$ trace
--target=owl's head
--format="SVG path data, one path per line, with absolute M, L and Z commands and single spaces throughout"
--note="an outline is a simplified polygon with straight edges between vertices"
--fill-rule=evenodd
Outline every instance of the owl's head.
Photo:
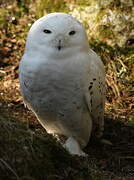
M 63 54 L 64 52 L 77 51 L 88 51 L 89 47 L 88 46 L 88 41 L 86 33 L 84 28 L 75 18 L 70 15 L 63 13 L 52 13 L 37 20 L 32 26 L 30 30 L 28 35 L 26 49 L 30 49 L 31 48 L 35 49 L 35 51 L 39 49 L 45 53 L 48 54 L 46 53 Z

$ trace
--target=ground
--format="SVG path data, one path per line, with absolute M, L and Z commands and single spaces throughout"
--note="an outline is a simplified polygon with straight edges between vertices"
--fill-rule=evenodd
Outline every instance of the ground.
M 19 90 L 18 71 L 19 62 L 24 51 L 25 39 L 27 31 L 31 25 L 35 18 L 35 17 L 30 11 L 29 15 L 22 1 L 14 1 L 9 7 L 8 3 L 2 6 L 2 12 L 0 20 L 1 29 L 0 33 L 2 42 L 0 49 L 0 180 L 10 179 L 13 180 L 17 179 L 22 180 L 80 180 L 134 180 L 134 129 L 133 92 L 134 92 L 132 88 L 134 83 L 132 74 L 133 70 L 133 51 L 132 47 L 119 49 L 108 46 L 103 42 L 96 41 L 94 40 L 90 42 L 91 47 L 98 53 L 99 53 L 105 65 L 107 76 L 106 74 L 107 93 L 105 117 L 105 128 L 102 140 L 98 140 L 92 137 L 88 145 L 84 150 L 88 155 L 85 159 L 84 157 L 72 156 L 64 149 L 62 147 L 55 137 L 46 133 L 45 129 L 43 129 L 31 111 L 25 107 Z M 122 77 L 118 80 L 117 75 L 124 74 L 127 78 Z M 21 2 L 22 4 L 16 7 L 15 2 Z M 122 66 L 126 69 L 121 70 Z M 116 70 L 120 70 L 118 74 Z
M 7 105 L 5 102 L 1 102 L 0 117 L 0 142 L 1 146 L 0 153 L 0 172 L 2 180 L 10 178 L 11 179 L 49 179 L 53 180 L 58 179 L 58 180 L 63 179 L 79 179 L 85 180 L 92 179 L 103 179 L 113 179 L 117 180 L 119 179 L 132 180 L 134 176 L 134 158 L 133 154 L 134 150 L 134 133 L 133 124 L 124 121 L 124 119 L 111 119 L 108 114 L 105 118 L 105 129 L 103 139 L 109 140 L 105 142 L 100 142 L 92 137 L 88 145 L 85 149 L 85 151 L 89 156 L 85 158 L 74 156 L 69 155 L 62 147 L 58 141 L 52 136 L 47 134 L 45 130 L 41 126 L 38 122 L 33 114 L 26 108 L 24 106 L 21 101 L 16 103 L 15 101 Z

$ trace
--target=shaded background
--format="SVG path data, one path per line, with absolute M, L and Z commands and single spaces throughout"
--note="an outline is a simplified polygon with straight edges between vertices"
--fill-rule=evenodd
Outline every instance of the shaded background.
M 0 152 L 0 168 L 2 169 L 3 179 L 10 177 L 12 179 L 22 178 L 43 179 L 44 177 L 50 179 L 75 179 L 104 178 L 112 177 L 116 179 L 124 178 L 132 178 L 134 171 L 132 168 L 134 158 L 133 154 L 134 150 L 133 142 L 134 112 L 134 52 L 134 0 L 83 0 L 27 0 L 0 0 L 0 60 L 0 129 L 1 135 L 0 142 L 2 145 Z M 72 160 L 59 146 L 57 147 L 56 140 L 51 141 L 49 137 L 40 126 L 31 112 L 25 109 L 19 92 L 18 69 L 19 62 L 23 54 L 27 32 L 35 20 L 44 15 L 52 12 L 65 12 L 74 16 L 83 24 L 87 31 L 90 46 L 96 53 L 100 55 L 105 65 L 106 73 L 107 94 L 105 118 L 106 122 L 105 128 L 104 137 L 112 142 L 113 146 L 108 145 L 107 141 L 105 145 L 102 145 L 91 142 L 92 146 L 87 152 L 91 157 L 85 162 L 80 163 L 79 159 Z M 63 166 L 57 163 L 58 159 L 52 158 L 52 153 L 41 150 L 47 147 L 41 144 L 49 143 L 48 148 L 59 148 L 56 152 L 63 151 L 63 156 L 57 158 L 61 159 Z M 44 164 L 43 168 L 47 166 L 47 173 L 37 171 L 36 166 L 41 169 L 42 162 L 34 159 L 32 154 L 35 150 L 37 143 L 39 146 L 36 156 L 40 154 L 49 158 L 43 159 Z M 27 150 L 30 155 L 21 151 L 22 146 L 31 147 L 31 142 L 35 145 L 30 152 Z M 34 142 L 29 138 L 33 137 L 32 132 L 36 138 Z M 25 141 L 25 137 L 28 137 L 28 142 L 30 141 L 30 145 Z M 23 142 L 18 141 L 19 135 Z M 43 142 L 38 139 L 44 138 Z M 101 149 L 99 153 L 96 149 Z M 71 163 L 68 164 L 68 158 Z M 29 170 L 31 168 L 35 173 Z M 38 176 L 41 172 L 42 176 Z M 27 158 L 24 160 L 25 155 Z M 11 153 L 13 157 L 9 155 Z M 25 168 L 21 165 L 25 165 Z M 69 166 L 71 170 L 67 168 Z M 50 176 L 52 173 L 54 176 Z M 59 169 L 57 170 L 57 165 Z

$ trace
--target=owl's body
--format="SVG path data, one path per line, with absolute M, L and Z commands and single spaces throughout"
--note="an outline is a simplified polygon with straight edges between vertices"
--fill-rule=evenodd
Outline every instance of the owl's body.
M 27 41 L 25 53 L 20 64 L 20 81 L 21 91 L 25 102 L 28 106 L 36 115 L 39 121 L 49 133 L 63 134 L 69 138 L 64 146 L 73 154 L 85 155 L 81 149 L 87 145 L 93 128 L 96 128 L 100 134 L 103 130 L 103 124 L 105 92 L 104 77 L 105 79 L 104 67 L 99 57 L 91 50 L 89 50 L 88 43 L 85 31 L 81 24 L 69 15 L 61 13 L 55 13 L 42 18 L 34 24 L 30 31 Z M 44 35 L 42 32 L 45 28 L 45 36 L 49 36 L 47 40 L 42 40 Z M 42 35 L 36 36 L 37 33 Z M 59 21 L 55 22 L 57 18 Z

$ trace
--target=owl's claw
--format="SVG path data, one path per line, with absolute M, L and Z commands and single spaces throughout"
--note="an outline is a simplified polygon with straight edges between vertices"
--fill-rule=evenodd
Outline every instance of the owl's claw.
M 86 157 L 89 156 L 84 152 L 82 151 L 79 144 L 73 137 L 69 137 L 66 142 L 63 146 L 64 148 L 68 150 L 70 154 L 75 155 Z

